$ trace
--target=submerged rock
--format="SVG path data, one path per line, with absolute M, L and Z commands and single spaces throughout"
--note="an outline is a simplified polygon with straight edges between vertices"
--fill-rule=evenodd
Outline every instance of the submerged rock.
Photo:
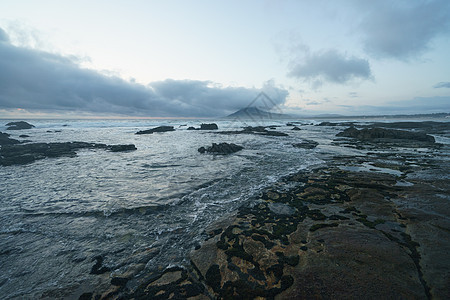
M 298 127 L 296 126 L 291 129 L 292 130 L 298 131 L 302 130 Z
M 172 126 L 160 126 L 150 129 L 136 132 L 136 134 L 140 135 L 141 134 L 151 134 L 155 132 L 162 132 L 175 131 L 174 127 Z
M 330 122 L 320 122 L 322 123 L 315 125 L 318 126 L 354 126 L 354 123 L 352 122 L 340 122 L 336 123 Z
M 315 141 L 309 140 L 304 140 L 303 142 L 299 143 L 292 144 L 294 147 L 299 148 L 308 149 L 312 149 L 316 147 L 319 143 Z
M 15 130 L 30 129 L 34 127 L 36 127 L 35 126 L 24 121 L 18 121 L 16 122 L 10 122 L 5 125 L 10 127 L 7 128 L 7 130 Z
M 205 153 L 206 152 L 216 154 L 229 154 L 234 153 L 243 149 L 245 149 L 243 147 L 232 143 L 222 143 L 218 144 L 214 143 L 209 147 L 201 147 L 197 150 L 201 153 Z

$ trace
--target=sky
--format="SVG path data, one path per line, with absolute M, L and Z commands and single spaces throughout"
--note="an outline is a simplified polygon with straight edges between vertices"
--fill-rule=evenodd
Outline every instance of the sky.
M 346 115 L 409 114 L 450 112 L 450 0 L 381 0 L 373 1 L 353 0 L 329 1 L 247 0 L 243 1 L 171 0 L 160 1 L 146 0 L 71 1 L 61 0 L 0 0 L 0 118 L 39 117 L 219 117 L 256 103 L 254 99 L 270 99 L 258 106 L 297 115 L 341 114 Z

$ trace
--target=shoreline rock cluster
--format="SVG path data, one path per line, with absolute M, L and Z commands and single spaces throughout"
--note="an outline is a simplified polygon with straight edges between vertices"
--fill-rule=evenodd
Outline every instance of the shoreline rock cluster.
M 323 165 L 287 176 L 275 184 L 265 189 L 231 215 L 225 216 L 207 228 L 205 241 L 189 254 L 189 264 L 160 270 L 149 271 L 138 286 L 126 284 L 130 278 L 126 278 L 118 285 L 111 284 L 107 292 L 91 292 L 88 297 L 131 299 L 146 297 L 153 299 L 248 299 L 375 298 L 379 299 L 402 298 L 422 299 L 445 298 L 450 294 L 448 283 L 450 264 L 447 258 L 450 247 L 448 239 L 449 221 L 444 212 L 448 204 L 438 195 L 450 193 L 448 182 L 448 161 L 441 161 L 439 154 L 432 156 L 434 142 L 427 136 L 419 135 L 429 150 L 428 154 L 413 151 L 402 153 L 396 150 L 396 146 L 402 147 L 403 140 L 416 140 L 417 136 L 390 131 L 350 129 L 345 134 L 353 139 L 339 145 L 346 147 L 360 146 L 369 151 L 363 156 L 325 156 Z M 429 201 L 441 207 L 443 216 L 424 209 Z M 401 145 L 385 143 L 386 138 Z M 411 207 L 412 202 L 419 206 L 416 211 Z M 412 148 L 425 145 L 411 143 Z M 400 134 L 399 138 L 389 136 L 393 133 Z M 379 170 L 397 171 L 392 173 Z
M 53 158 L 66 156 L 71 157 L 76 156 L 76 151 L 83 149 L 101 149 L 115 152 L 132 151 L 137 149 L 134 144 L 123 145 L 110 145 L 94 143 L 80 142 L 66 142 L 62 143 L 35 143 L 17 144 L 19 143 L 11 144 L 1 144 L 0 153 L 0 166 L 22 165 L 34 162 L 34 161 L 46 158 Z

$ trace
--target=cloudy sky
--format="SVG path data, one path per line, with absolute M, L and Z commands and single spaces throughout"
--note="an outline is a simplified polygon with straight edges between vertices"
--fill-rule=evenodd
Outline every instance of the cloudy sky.
M 284 112 L 305 115 L 332 113 L 347 115 L 450 112 L 450 0 L 309 1 L 265 0 L 225 1 L 193 0 L 188 1 L 112 0 L 97 1 L 1 0 L 0 5 L 0 117 L 86 116 L 187 117 L 210 117 L 223 116 L 248 105 L 262 92 L 270 97 L 270 103 Z

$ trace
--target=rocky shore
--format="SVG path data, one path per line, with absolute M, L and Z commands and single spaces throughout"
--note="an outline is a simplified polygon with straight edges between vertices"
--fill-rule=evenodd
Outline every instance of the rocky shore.
M 448 146 L 438 145 L 426 135 L 415 144 L 416 135 L 398 138 L 387 133 L 380 134 L 381 130 L 361 131 L 352 129 L 335 140 L 334 145 L 364 150 L 364 154 L 345 156 L 322 154 L 323 164 L 288 176 L 261 192 L 231 215 L 225 216 L 205 230 L 206 240 L 189 254 L 189 264 L 141 273 L 139 284 L 132 278 L 143 269 L 135 266 L 120 274 L 105 276 L 105 289 L 96 291 L 90 291 L 81 295 L 80 299 L 338 299 L 450 299 L 450 242 L 448 236 L 450 226 L 448 202 L 450 193 Z M 310 142 L 311 148 L 318 145 Z

